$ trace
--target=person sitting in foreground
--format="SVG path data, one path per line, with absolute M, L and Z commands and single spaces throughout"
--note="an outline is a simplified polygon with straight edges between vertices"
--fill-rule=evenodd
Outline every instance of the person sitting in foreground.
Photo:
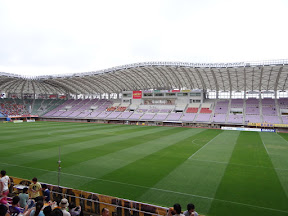
M 42 210 L 43 204 L 43 202 L 39 201 L 36 203 L 35 209 L 33 208 L 32 212 L 31 210 L 30 216 L 45 216 Z
M 8 214 L 8 209 L 6 205 L 2 204 L 0 204 L 0 216 L 10 216 L 9 212 Z
M 76 208 L 75 202 L 74 204 L 73 202 L 69 204 L 69 212 L 71 215 L 72 216 L 76 216 L 80 215 L 81 211 L 81 206 L 77 206 Z
M 19 202 L 21 208 L 26 208 L 28 207 L 27 203 L 29 198 L 28 193 L 28 188 L 24 188 L 22 193 L 19 194 L 20 201 Z
M 19 208 L 19 204 L 20 198 L 18 196 L 14 196 L 12 199 L 12 204 L 13 205 L 9 206 L 9 213 L 14 216 L 15 216 L 19 214 L 24 212 L 24 210 L 22 210 Z
M 63 213 L 63 216 L 71 216 L 69 212 L 68 213 L 67 208 L 69 205 L 68 200 L 65 198 L 63 198 L 60 203 L 59 206 L 61 209 Z
M 198 216 L 198 214 L 195 210 L 195 208 L 194 204 L 190 203 L 187 205 L 187 209 L 183 214 L 186 216 Z

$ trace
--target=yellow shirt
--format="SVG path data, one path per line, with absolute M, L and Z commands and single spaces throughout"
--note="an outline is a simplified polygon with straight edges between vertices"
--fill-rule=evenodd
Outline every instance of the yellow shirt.
M 35 185 L 33 182 L 29 185 L 29 197 L 31 198 L 35 198 L 39 196 L 40 196 L 40 192 L 41 188 L 42 188 L 40 183 L 38 182 L 37 181 Z

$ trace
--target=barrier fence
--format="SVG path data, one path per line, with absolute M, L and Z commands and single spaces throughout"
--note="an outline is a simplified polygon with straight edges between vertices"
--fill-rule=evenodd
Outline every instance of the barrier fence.
M 51 200 L 54 201 L 58 199 L 67 198 L 70 203 L 75 202 L 76 206 L 80 206 L 85 213 L 90 215 L 95 214 L 100 215 L 103 207 L 108 208 L 111 216 L 148 216 L 167 215 L 168 208 L 157 206 L 139 202 L 129 200 L 95 193 L 83 191 L 65 187 L 60 187 L 50 184 L 46 184 L 50 191 L 51 195 Z M 31 181 L 24 179 L 13 177 L 9 177 L 12 183 L 10 187 L 10 192 L 20 190 L 25 186 L 29 186 L 31 183 Z

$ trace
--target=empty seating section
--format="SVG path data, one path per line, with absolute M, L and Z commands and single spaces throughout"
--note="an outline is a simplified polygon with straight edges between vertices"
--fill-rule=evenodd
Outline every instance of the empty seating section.
M 231 114 L 228 116 L 227 123 L 244 124 L 243 123 L 243 115 L 237 114 Z
M 218 101 L 215 107 L 215 113 L 218 114 L 227 114 L 228 110 L 229 101 L 227 100 L 223 101 Z
M 134 112 L 129 118 L 129 120 L 139 120 L 140 118 L 143 114 L 144 113 L 136 113 Z
M 280 120 L 278 116 L 275 116 L 263 115 L 263 123 L 267 123 L 278 124 L 280 123 Z
M 106 117 L 106 119 L 117 119 L 117 117 L 122 113 L 118 112 L 112 112 L 111 114 Z
M 231 108 L 242 108 L 244 105 L 244 100 L 242 99 L 231 99 Z
M 168 114 L 169 113 L 157 113 L 153 119 L 155 121 L 163 121 L 167 118 Z
M 208 114 L 213 113 L 211 112 L 213 111 L 208 108 L 201 108 L 200 113 L 206 113 Z
M 184 122 L 193 122 L 194 119 L 196 115 L 196 113 L 184 113 L 180 120 Z
M 120 113 L 120 116 L 119 114 L 118 119 L 122 120 L 127 119 L 131 116 L 133 112 L 122 112 L 124 113 Z
M 283 124 L 288 124 L 288 116 L 281 116 L 282 118 Z
M 271 99 L 267 98 L 266 99 L 262 99 L 262 114 L 264 118 L 264 115 L 273 115 L 271 116 L 275 115 L 273 116 L 277 115 L 276 105 L 275 104 L 275 100 L 270 98 Z
M 180 113 L 170 113 L 167 117 L 165 121 L 179 121 L 180 117 L 182 116 L 182 112 Z
M 210 120 L 211 114 L 205 114 L 199 113 L 196 118 L 195 121 L 196 122 L 210 122 Z
M 275 99 L 269 98 L 260 99 L 250 98 L 246 100 L 242 99 L 213 100 L 208 100 L 204 103 L 200 103 L 171 105 L 155 105 L 118 103 L 105 99 L 71 99 L 67 100 L 53 99 L 29 99 L 25 100 L 15 99 L 0 99 L 0 117 L 5 117 L 8 115 L 17 115 L 30 114 L 29 111 L 33 114 L 45 117 L 64 118 L 102 119 L 115 120 L 146 121 L 181 122 L 199 123 L 203 122 L 208 123 L 237 124 L 257 123 L 288 124 L 288 98 Z
M 223 114 L 215 113 L 212 119 L 212 122 L 219 123 L 225 123 L 226 119 L 226 114 Z
M 198 106 L 197 108 L 195 107 L 188 107 L 186 111 L 186 113 L 198 113 Z
M 261 119 L 260 115 L 246 115 L 245 118 L 245 123 L 258 123 L 262 122 Z
M 156 114 L 154 113 L 145 113 L 141 118 L 141 120 L 152 120 Z
M 128 107 L 121 106 L 117 108 L 116 111 L 117 112 L 124 112 L 127 108 Z
M 213 104 L 207 103 L 203 103 L 201 106 L 200 113 L 204 114 L 203 113 L 209 114 L 212 113 L 212 110 L 210 109 L 212 105 Z

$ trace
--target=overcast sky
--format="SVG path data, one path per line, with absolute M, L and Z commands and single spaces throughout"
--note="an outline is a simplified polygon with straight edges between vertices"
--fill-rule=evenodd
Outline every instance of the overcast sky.
M 232 62 L 281 59 L 288 59 L 288 0 L 213 0 L 141 0 L 117 0 L 113 1 L 95 0 L 66 0 L 51 0 L 47 1 L 35 0 L 0 0 L 0 72 L 4 72 L 28 75 L 39 75 L 69 73 L 93 71 L 126 64 L 149 61 L 215 62 Z

